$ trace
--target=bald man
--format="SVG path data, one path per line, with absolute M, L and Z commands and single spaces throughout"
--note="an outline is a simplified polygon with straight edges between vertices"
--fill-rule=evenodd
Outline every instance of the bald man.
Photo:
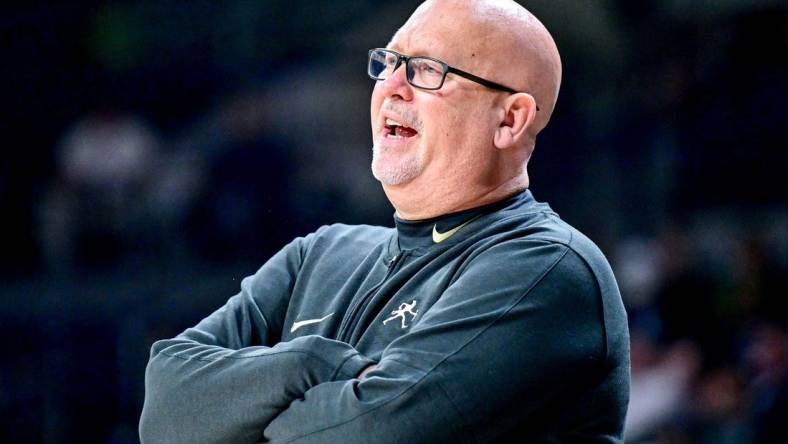
M 546 126 L 555 105 L 561 78 L 561 62 L 555 45 L 546 28 L 526 10 L 510 1 L 435 1 L 422 4 L 386 46 L 369 51 L 368 73 L 376 82 L 371 101 L 373 148 L 372 170 L 396 210 L 394 228 L 333 225 L 293 241 L 242 283 L 240 292 L 213 314 L 173 339 L 155 342 L 146 373 L 146 396 L 140 424 L 141 440 L 153 443 L 276 443 L 621 442 L 629 389 L 628 334 L 626 316 L 611 268 L 594 244 L 530 194 L 527 167 L 538 133 Z

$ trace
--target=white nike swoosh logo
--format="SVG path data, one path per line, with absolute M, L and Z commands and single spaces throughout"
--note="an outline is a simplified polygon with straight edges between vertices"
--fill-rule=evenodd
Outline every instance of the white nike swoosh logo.
M 293 333 L 298 329 L 303 326 L 322 322 L 333 315 L 333 312 L 323 317 L 318 319 L 311 319 L 299 321 L 293 323 L 290 332 Z

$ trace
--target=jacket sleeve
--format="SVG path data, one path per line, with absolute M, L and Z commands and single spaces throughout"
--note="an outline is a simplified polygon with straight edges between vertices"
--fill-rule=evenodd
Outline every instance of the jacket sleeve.
M 154 342 L 145 376 L 145 399 L 139 427 L 140 438 L 143 443 L 258 443 L 266 425 L 294 399 L 302 396 L 310 387 L 330 381 L 352 378 L 372 362 L 344 343 L 316 336 L 307 336 L 269 346 L 278 341 L 294 280 L 300 266 L 303 239 L 297 239 L 273 257 L 253 276 L 243 280 L 240 293 L 233 297 L 221 308 L 175 338 Z
M 538 436 L 542 418 L 549 409 L 571 402 L 571 397 L 596 376 L 606 352 L 598 288 L 591 272 L 582 260 L 563 244 L 519 240 L 502 243 L 471 260 L 455 281 L 413 327 L 411 331 L 392 342 L 384 351 L 376 369 L 363 378 L 323 383 L 308 390 L 303 398 L 295 401 L 266 428 L 265 437 L 275 443 L 359 442 L 394 443 L 486 442 L 500 438 L 501 434 L 532 425 L 534 436 Z M 624 421 L 620 411 L 614 411 L 612 421 Z

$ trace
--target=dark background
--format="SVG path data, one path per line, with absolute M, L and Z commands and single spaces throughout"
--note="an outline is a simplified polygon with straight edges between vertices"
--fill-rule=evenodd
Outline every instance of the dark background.
M 143 373 L 152 341 L 175 335 L 221 305 L 270 255 L 293 238 L 334 222 L 392 225 L 393 210 L 368 169 L 371 158 L 368 104 L 373 82 L 365 76 L 366 49 L 384 45 L 418 2 L 338 1 L 159 1 L 6 2 L 0 8 L 0 127 L 4 148 L 0 171 L 0 247 L 0 330 L 4 355 L 0 364 L 0 443 L 134 443 L 143 397 Z M 787 324 L 788 213 L 786 135 L 788 8 L 782 1 L 691 0 L 539 0 L 524 2 L 552 31 L 564 59 L 564 80 L 555 116 L 539 140 L 530 167 L 533 194 L 598 243 L 614 266 L 630 315 L 632 334 L 633 384 L 627 442 L 680 443 L 788 443 Z

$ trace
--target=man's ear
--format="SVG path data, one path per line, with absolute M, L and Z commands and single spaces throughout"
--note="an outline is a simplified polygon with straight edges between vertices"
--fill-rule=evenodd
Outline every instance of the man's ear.
M 508 97 L 503 104 L 504 117 L 497 128 L 494 137 L 494 143 L 497 148 L 504 149 L 520 145 L 523 140 L 528 136 L 528 129 L 535 120 L 537 109 L 535 99 L 529 93 L 516 93 Z

